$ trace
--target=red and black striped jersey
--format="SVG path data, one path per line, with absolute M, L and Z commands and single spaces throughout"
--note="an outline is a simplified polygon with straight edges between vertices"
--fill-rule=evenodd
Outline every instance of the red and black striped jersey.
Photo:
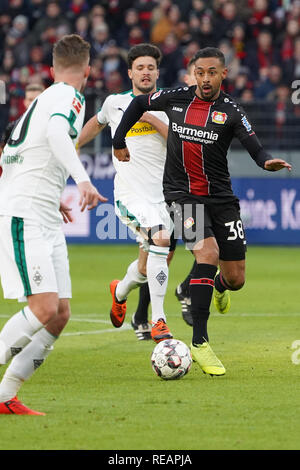
M 115 135 L 113 143 L 115 148 L 121 148 L 125 146 L 124 133 L 141 115 L 145 111 L 165 111 L 170 120 L 167 145 L 167 154 L 163 182 L 164 194 L 166 199 L 176 199 L 176 193 L 181 197 L 183 193 L 192 195 L 198 199 L 213 202 L 222 201 L 235 198 L 232 189 L 230 175 L 228 169 L 227 153 L 233 138 L 237 137 L 249 152 L 258 165 L 263 168 L 265 161 L 271 158 L 263 149 L 250 123 L 244 110 L 227 94 L 220 92 L 219 97 L 214 101 L 203 101 L 195 94 L 196 86 L 162 90 L 149 95 L 141 95 L 135 98 L 126 112 Z

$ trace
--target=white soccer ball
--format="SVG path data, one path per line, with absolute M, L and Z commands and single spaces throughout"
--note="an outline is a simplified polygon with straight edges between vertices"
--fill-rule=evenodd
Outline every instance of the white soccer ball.
M 186 344 L 179 340 L 175 339 L 168 339 L 158 343 L 154 349 L 151 356 L 151 362 L 154 372 L 160 377 L 165 380 L 178 379 L 187 374 L 191 367 L 192 360 L 190 351 Z

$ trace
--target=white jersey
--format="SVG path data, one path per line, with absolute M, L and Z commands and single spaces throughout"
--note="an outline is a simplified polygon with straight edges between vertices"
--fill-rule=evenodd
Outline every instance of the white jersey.
M 141 122 L 137 122 L 126 135 L 126 143 L 130 153 L 130 162 L 120 162 L 113 155 L 113 163 L 116 170 L 116 174 L 114 183 L 115 187 L 115 199 L 121 197 L 128 189 L 138 195 L 139 197 L 144 198 L 155 204 L 164 200 L 162 184 L 164 167 L 166 156 L 166 141 L 157 131 L 154 127 L 147 123 Z M 132 90 L 125 93 L 111 95 L 104 101 L 103 106 L 96 116 L 100 124 L 108 124 L 111 128 L 111 133 L 113 137 L 125 111 L 134 97 Z M 168 125 L 168 118 L 164 112 L 152 112 L 155 116 Z
M 0 179 L 0 215 L 4 215 L 32 219 L 47 227 L 61 226 L 62 217 L 59 211 L 61 195 L 65 187 L 66 181 L 69 176 L 67 171 L 52 153 L 46 136 L 48 123 L 51 117 L 57 115 L 65 117 L 69 123 L 69 134 L 75 145 L 82 128 L 85 112 L 85 100 L 82 94 L 70 85 L 60 82 L 52 85 L 36 98 L 22 117 L 13 131 L 3 151 L 1 162 L 3 173 Z

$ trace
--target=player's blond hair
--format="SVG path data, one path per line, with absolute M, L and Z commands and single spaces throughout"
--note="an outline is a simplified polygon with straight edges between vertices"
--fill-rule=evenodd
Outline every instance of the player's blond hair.
M 90 44 L 83 39 L 77 34 L 70 34 L 63 37 L 54 45 L 53 50 L 53 66 L 65 69 L 68 68 L 80 68 L 88 62 L 90 55 Z

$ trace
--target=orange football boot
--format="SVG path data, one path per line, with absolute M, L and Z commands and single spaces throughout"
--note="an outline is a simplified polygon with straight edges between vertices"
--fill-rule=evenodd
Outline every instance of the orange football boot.
M 5 402 L 0 403 L 0 414 L 6 414 L 27 415 L 36 415 L 45 416 L 45 413 L 40 412 L 33 410 L 32 410 L 19 401 L 17 397 L 12 398 L 12 399 Z
M 117 300 L 115 292 L 116 292 L 116 288 L 118 284 L 121 281 L 117 280 L 113 280 L 110 284 L 110 290 L 112 297 L 112 308 L 111 306 L 110 316 L 112 324 L 117 328 L 121 327 L 124 321 L 126 313 L 126 299 L 120 302 Z
M 173 338 L 173 336 L 168 327 L 165 321 L 161 317 L 156 323 L 152 322 L 153 326 L 152 325 L 151 335 L 152 339 L 157 343 L 164 340 Z

